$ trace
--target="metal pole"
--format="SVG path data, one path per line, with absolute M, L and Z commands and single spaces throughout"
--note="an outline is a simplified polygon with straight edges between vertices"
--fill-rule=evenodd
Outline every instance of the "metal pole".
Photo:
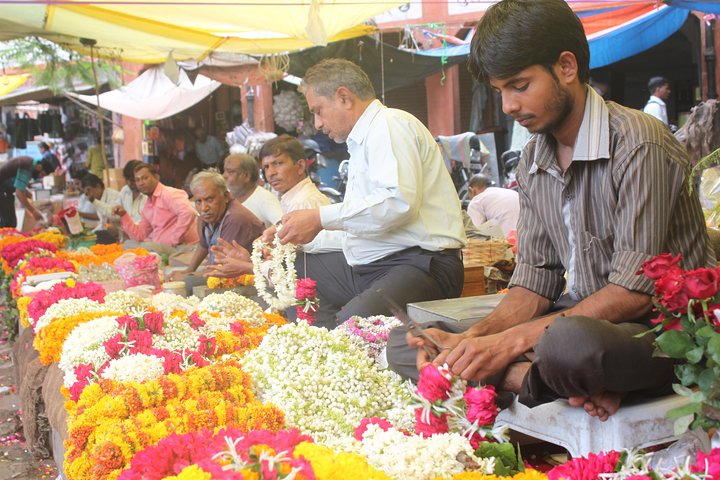
M 715 67 L 715 52 L 714 31 L 715 19 L 706 21 L 705 28 L 705 46 L 704 55 L 707 67 L 708 81 L 708 99 L 717 99 Z
M 254 91 L 252 85 L 248 85 L 247 90 L 246 96 L 247 108 L 248 119 L 247 120 L 250 127 L 254 129 L 254 102 L 255 96 Z

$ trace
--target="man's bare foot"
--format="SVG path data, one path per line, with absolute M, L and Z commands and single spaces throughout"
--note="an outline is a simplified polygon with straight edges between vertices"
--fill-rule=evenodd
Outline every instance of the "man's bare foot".
M 518 362 L 510 365 L 507 370 L 505 376 L 502 381 L 500 386 L 500 390 L 507 391 L 515 393 L 519 393 L 524 379 L 531 365 L 531 362 Z
M 605 421 L 618 410 L 622 399 L 624 395 L 619 393 L 609 392 L 602 392 L 588 396 L 578 396 L 568 398 L 568 403 L 572 406 L 583 407 L 588 414 L 597 418 L 601 421 Z

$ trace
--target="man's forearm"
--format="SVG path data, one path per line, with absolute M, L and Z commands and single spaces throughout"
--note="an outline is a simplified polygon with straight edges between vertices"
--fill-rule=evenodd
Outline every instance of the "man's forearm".
M 472 326 L 464 335 L 469 338 L 488 335 L 501 332 L 518 325 L 525 323 L 546 313 L 552 305 L 552 301 L 522 287 L 512 287 L 498 305 L 489 315 Z
M 566 310 L 565 315 L 579 315 L 608 320 L 614 323 L 636 320 L 648 314 L 652 307 L 651 296 L 644 293 L 632 291 L 614 284 L 609 284 L 583 300 L 576 305 Z
M 32 213 L 37 211 L 37 209 L 30 198 L 28 192 L 21 190 L 16 190 L 16 196 L 22 205 L 28 212 Z
M 187 273 L 195 272 L 199 266 L 208 254 L 208 249 L 198 245 L 195 250 L 186 270 Z

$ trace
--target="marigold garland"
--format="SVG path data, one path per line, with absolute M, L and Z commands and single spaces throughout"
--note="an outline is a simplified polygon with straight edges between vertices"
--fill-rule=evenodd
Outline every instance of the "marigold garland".
M 49 229 L 44 231 L 37 234 L 31 236 L 30 239 L 41 241 L 54 244 L 57 249 L 62 249 L 67 245 L 68 237 L 62 234 L 59 230 L 55 229 Z
M 209 289 L 228 288 L 232 288 L 240 286 L 254 286 L 254 275 L 249 274 L 245 274 L 237 277 L 229 278 L 224 278 L 211 276 L 207 278 L 207 286 Z
M 336 453 L 330 448 L 312 443 L 304 442 L 297 446 L 294 451 L 296 458 L 303 457 L 311 462 L 316 480 L 333 480 L 342 478 L 344 480 L 390 480 L 389 476 L 382 472 L 377 470 L 370 466 L 365 458 L 357 454 L 351 453 Z
M 10 274 L 16 265 L 25 258 L 28 253 L 37 253 L 43 250 L 50 252 L 57 252 L 57 246 L 53 243 L 30 239 L 23 239 L 22 241 L 6 244 L 0 251 L 0 256 L 2 260 L 3 269 L 6 275 Z
M 172 433 L 181 434 L 224 427 L 232 427 L 244 431 L 263 429 L 276 431 L 284 427 L 284 414 L 272 404 L 261 404 L 254 398 L 250 385 L 250 379 L 237 362 L 228 361 L 186 371 L 182 375 L 170 374 L 142 384 L 131 382 L 122 383 L 103 380 L 84 389 L 77 403 L 68 400 L 66 407 L 70 415 L 65 464 L 65 471 L 70 479 L 114 479 L 130 462 L 137 452 L 155 444 Z
M 28 307 L 33 299 L 31 297 L 23 296 L 18 298 L 16 302 L 20 320 L 20 324 L 25 328 L 31 328 L 29 313 L 28 315 Z

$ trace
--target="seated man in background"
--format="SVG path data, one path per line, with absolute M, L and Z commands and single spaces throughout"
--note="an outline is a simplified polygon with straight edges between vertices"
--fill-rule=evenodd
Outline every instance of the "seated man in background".
M 282 216 L 282 212 L 279 200 L 274 194 L 258 185 L 259 169 L 256 160 L 248 154 L 231 154 L 224 159 L 223 176 L 227 184 L 227 188 L 234 198 L 238 200 L 268 227 L 278 222 Z
M 469 191 L 471 198 L 467 211 L 475 226 L 479 228 L 490 221 L 490 227 L 497 226 L 502 230 L 504 237 L 511 231 L 516 230 L 519 213 L 519 197 L 517 192 L 511 189 L 492 187 L 491 179 L 487 176 L 482 174 L 475 174 L 469 181 Z
M 192 275 L 209 254 L 208 261 L 210 265 L 215 264 L 214 253 L 209 249 L 218 244 L 219 238 L 229 242 L 233 242 L 247 250 L 251 250 L 253 241 L 261 235 L 264 227 L 262 223 L 251 211 L 243 206 L 238 200 L 231 197 L 228 191 L 226 183 L 221 174 L 213 169 L 197 173 L 191 181 L 190 187 L 197 210 L 201 216 L 198 224 L 199 236 L 199 243 L 187 268 L 184 272 L 178 272 L 174 278 L 184 277 L 188 294 L 192 294 L 192 287 L 205 283 L 204 278 Z
M 134 177 L 134 169 L 138 166 L 144 163 L 138 160 L 130 160 L 123 168 L 123 176 L 126 183 L 119 192 L 119 203 L 129 215 L 134 223 L 139 223 L 141 219 L 141 214 L 148 197 L 139 191 L 136 185 Z
M 96 210 L 96 215 L 98 220 L 98 224 L 93 230 L 97 235 L 98 243 L 115 243 L 118 239 L 117 223 L 119 223 L 119 218 L 113 214 L 113 208 L 120 204 L 120 195 L 118 191 L 110 188 L 106 188 L 102 180 L 91 173 L 87 173 L 81 180 L 81 186 L 83 193 Z M 113 221 L 116 225 L 107 225 Z
M 113 213 L 121 218 L 121 226 L 131 239 L 138 242 L 146 242 L 143 246 L 158 253 L 172 253 L 176 247 L 183 245 L 192 245 L 198 243 L 197 220 L 197 214 L 190 202 L 186 193 L 182 190 L 166 186 L 159 182 L 158 174 L 153 171 L 151 165 L 142 164 L 135 167 L 134 172 L 134 178 L 139 191 L 149 197 L 142 211 L 140 223 L 135 223 L 125 209 L 121 205 L 114 208 Z

